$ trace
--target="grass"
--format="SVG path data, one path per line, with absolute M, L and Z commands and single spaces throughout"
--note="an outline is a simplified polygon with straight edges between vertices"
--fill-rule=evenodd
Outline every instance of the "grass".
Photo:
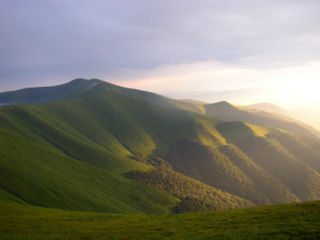
M 177 200 L 171 196 L 157 191 L 143 184 L 128 179 L 107 169 L 99 168 L 93 166 L 71 158 L 61 153 L 52 150 L 36 143 L 32 143 L 23 137 L 3 130 L 0 130 L 0 165 L 0 199 L 7 200 L 16 201 L 16 198 L 24 201 L 33 205 L 64 209 L 124 213 L 162 213 L 169 212 L 170 208 L 176 205 Z
M 181 213 L 192 212 L 225 210 L 229 209 L 251 207 L 255 205 L 252 202 L 238 197 L 238 196 L 227 193 L 201 182 L 185 176 L 174 171 L 169 167 L 162 166 L 146 172 L 140 171 L 134 171 L 127 173 L 128 177 L 145 183 L 161 191 L 166 192 L 182 200 L 175 209 L 176 212 Z
M 268 239 L 320 239 L 320 202 L 310 202 L 308 203 L 283 205 L 234 210 L 210 213 L 201 213 L 170 215 L 132 215 L 110 214 L 66 211 L 42 208 L 10 203 L 0 203 L 0 239 L 4 240 L 33 239 L 62 239 L 66 240 L 71 239 L 75 240 L 104 239 L 174 239 Z

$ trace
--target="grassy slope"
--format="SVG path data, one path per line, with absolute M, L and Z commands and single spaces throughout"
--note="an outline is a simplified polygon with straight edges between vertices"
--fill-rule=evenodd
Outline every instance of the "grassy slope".
M 54 144 L 59 144 L 55 139 L 59 137 L 61 141 L 65 142 L 58 147 L 64 148 L 67 144 L 65 138 L 75 140 L 84 144 L 94 144 L 96 148 L 104 149 L 119 156 L 126 156 L 131 154 L 140 155 L 143 157 L 149 156 L 154 151 L 163 151 L 178 141 L 184 139 L 200 138 L 208 144 L 219 145 L 224 144 L 224 140 L 215 129 L 213 124 L 213 120 L 202 118 L 190 112 L 184 111 L 176 108 L 159 106 L 143 101 L 126 96 L 121 93 L 111 92 L 107 92 L 104 94 L 91 96 L 81 99 L 69 101 L 54 102 L 39 106 L 15 106 L 3 107 L 0 116 L 0 124 L 3 126 L 19 133 L 35 139 L 35 135 L 40 136 L 48 135 L 46 140 Z M 50 134 L 46 133 L 50 128 Z M 72 151 L 69 149 L 63 149 L 66 151 Z M 70 154 L 76 154 L 73 150 Z M 58 130 L 60 136 L 56 135 Z
M 32 129 L 32 133 L 29 137 L 33 136 L 35 131 L 39 136 L 46 136 L 47 140 L 55 146 L 77 159 L 87 162 L 90 156 L 83 151 L 85 142 L 96 148 L 101 146 L 107 148 L 118 156 L 129 154 L 139 155 L 143 157 L 161 152 L 166 152 L 173 147 L 173 153 L 179 154 L 175 159 L 178 163 L 173 165 L 179 171 L 203 181 L 199 176 L 203 176 L 210 179 L 204 182 L 224 190 L 232 190 L 231 185 L 241 189 L 232 193 L 238 194 L 244 191 L 248 194 L 241 194 L 242 197 L 254 196 L 256 192 L 246 190 L 252 182 L 226 159 L 216 151 L 214 161 L 207 160 L 208 165 L 203 164 L 201 169 L 194 168 L 194 158 L 190 159 L 190 165 L 186 163 L 185 151 L 182 145 L 181 154 L 177 151 L 175 143 L 183 144 L 184 139 L 197 139 L 202 142 L 199 143 L 200 151 L 192 150 L 193 156 L 199 154 L 199 158 L 206 153 L 206 147 L 201 145 L 221 146 L 225 144 L 225 140 L 214 127 L 215 121 L 194 114 L 172 108 L 156 107 L 152 104 L 148 104 L 116 93 L 110 93 L 73 101 L 49 103 L 44 106 L 12 107 L 6 107 L 8 116 L 12 125 L 15 118 L 18 122 L 10 129 L 16 129 L 24 124 L 26 129 Z M 95 156 L 95 164 L 102 166 L 106 165 L 115 169 L 113 162 L 109 160 L 105 163 L 97 160 L 99 156 Z M 82 141 L 81 145 L 75 143 L 75 135 L 78 142 Z M 54 129 L 48 134 L 49 127 Z M 169 162 L 173 158 L 165 157 Z M 38 127 L 42 124 L 46 125 L 42 128 Z M 184 172 L 181 167 L 188 168 Z M 123 161 L 116 161 L 117 165 Z
M 134 170 L 145 170 L 151 168 L 127 157 L 145 157 L 153 154 L 156 147 L 158 151 L 167 149 L 174 142 L 184 138 L 201 136 L 196 129 L 197 124 L 192 114 L 181 110 L 177 111 L 171 108 L 166 108 L 145 103 L 117 93 L 110 93 L 71 101 L 54 102 L 37 106 L 3 106 L 0 115 L 0 126 L 13 133 L 20 145 L 15 144 L 15 141 L 6 142 L 6 131 L 2 132 L 1 138 L 6 147 L 2 149 L 4 156 L 1 165 L 3 172 L 8 174 L 2 176 L 3 185 L 11 178 L 16 180 L 2 187 L 29 203 L 38 205 L 68 209 L 97 210 L 116 212 L 153 212 L 166 211 L 177 202 L 174 199 L 154 191 L 152 196 L 150 188 L 142 184 L 124 178 L 119 174 Z M 84 184 L 85 179 L 78 179 L 77 175 L 97 176 L 97 169 L 87 172 L 70 165 L 69 169 L 67 164 L 81 164 L 75 160 L 80 160 L 86 168 L 98 167 L 106 170 L 104 184 L 98 179 L 100 186 L 93 183 Z M 51 163 L 56 164 L 46 166 L 46 162 L 38 162 L 35 169 L 13 168 L 15 166 L 24 166 L 20 161 L 24 160 L 26 168 L 30 163 L 35 165 L 35 160 L 44 158 L 51 159 Z M 68 170 L 72 171 L 54 178 L 48 172 L 58 173 L 62 170 Z M 112 199 L 114 196 L 109 193 L 109 189 L 117 186 L 117 191 L 112 192 L 117 196 L 116 200 Z M 131 186 L 131 191 L 127 191 L 125 186 L 121 188 L 121 180 Z M 141 206 L 135 206 L 131 208 L 125 208 L 122 204 L 133 205 L 141 202 Z M 22 153 L 17 155 L 19 151 L 25 151 L 33 148 L 33 152 Z M 86 189 L 98 190 L 98 194 L 93 194 Z M 53 162 L 55 158 L 63 158 L 65 161 Z M 29 139 L 39 147 L 34 147 L 26 140 Z M 46 184 L 34 187 L 35 182 L 41 182 Z M 50 172 L 42 171 L 42 165 L 47 167 Z M 47 151 L 42 158 L 40 153 L 43 149 Z M 58 190 L 53 190 L 54 186 L 60 184 Z M 110 201 L 118 201 L 118 208 L 116 202 L 111 206 Z M 241 205 L 233 204 L 229 207 L 240 207 Z M 69 185 L 81 185 L 74 189 Z M 37 172 L 41 172 L 42 176 L 38 179 Z M 212 135 L 210 141 L 217 141 Z M 75 183 L 63 184 L 69 181 L 75 181 Z M 41 193 L 47 191 L 51 193 L 47 195 Z M 149 199 L 150 206 L 141 207 L 147 204 Z M 75 192 L 83 192 L 81 196 Z M 132 199 L 135 193 L 137 199 Z M 17 154 L 14 149 L 19 150 Z M 101 201 L 105 201 L 103 205 Z
M 4 240 L 35 239 L 151 239 L 247 239 L 320 239 L 320 202 L 311 202 L 309 203 L 284 205 L 234 210 L 221 212 L 168 215 L 126 215 L 68 211 L 56 210 L 9 203 L 0 203 L 0 238 Z
M 155 213 L 168 212 L 168 209 L 176 205 L 176 199 L 146 186 L 122 177 L 105 169 L 100 169 L 73 159 L 61 153 L 31 142 L 27 139 L 18 135 L 1 130 L 0 133 L 0 144 L 2 147 L 0 150 L 0 187 L 3 191 L 0 194 L 0 199 L 10 201 L 14 197 L 34 205 L 64 209 L 95 211 L 126 213 Z
M 134 171 L 127 173 L 128 177 L 145 183 L 161 191 L 166 192 L 182 200 L 175 208 L 175 212 L 181 213 L 182 212 L 192 212 L 207 211 L 224 210 L 228 209 L 250 207 L 255 206 L 252 202 L 240 198 L 205 184 L 201 182 L 185 176 L 174 171 L 169 167 L 158 167 L 147 172 L 139 171 Z
M 217 127 L 221 134 L 226 138 L 229 143 L 234 144 L 259 166 L 271 174 L 274 178 L 278 180 L 290 189 L 292 193 L 296 195 L 299 199 L 304 201 L 309 200 L 314 200 L 320 197 L 319 188 L 320 190 L 320 175 L 318 171 L 311 167 L 309 163 L 305 161 L 303 157 L 296 154 L 288 148 L 283 147 L 296 137 L 289 133 L 280 132 L 275 130 L 270 130 L 270 132 L 264 136 L 259 135 L 247 124 L 239 122 L 234 123 L 230 122 L 228 123 L 223 123 L 218 126 Z M 301 141 L 300 149 L 308 153 L 307 148 L 304 148 L 302 142 L 306 142 L 302 139 Z M 317 155 L 314 155 L 314 161 L 319 162 Z M 313 148 L 313 151 L 319 152 L 320 151 Z M 279 137 L 284 139 L 279 141 Z
M 256 202 L 263 205 L 272 203 L 275 204 L 297 201 L 299 200 L 290 190 L 287 186 L 274 176 L 272 175 L 272 171 L 267 171 L 257 163 L 251 159 L 240 149 L 236 146 L 231 144 L 220 148 L 220 151 L 226 155 L 230 160 L 235 165 L 245 173 L 248 178 L 253 180 L 252 186 L 247 188 L 247 191 L 253 189 L 255 190 L 255 194 L 251 198 Z

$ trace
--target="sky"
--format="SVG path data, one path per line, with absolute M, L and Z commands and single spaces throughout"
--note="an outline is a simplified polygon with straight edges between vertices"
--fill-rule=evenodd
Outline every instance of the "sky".
M 318 92 L 320 85 L 320 0 L 314 0 L 164 0 L 160 1 L 140 0 L 12 0 L 0 0 L 0 92 L 27 87 L 53 85 L 63 83 L 78 77 L 102 79 L 123 86 L 142 89 L 159 93 L 172 97 L 186 98 L 195 97 L 206 100 L 210 94 L 223 93 L 238 93 L 239 98 L 233 99 L 237 104 L 247 104 L 260 101 L 276 103 L 289 108 L 302 107 L 320 108 L 320 98 Z

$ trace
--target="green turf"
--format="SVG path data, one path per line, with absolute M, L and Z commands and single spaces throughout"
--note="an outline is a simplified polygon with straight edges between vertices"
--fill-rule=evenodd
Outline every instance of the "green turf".
M 309 203 L 284 205 L 225 211 L 221 212 L 168 215 L 126 215 L 94 213 L 56 210 L 9 203 L 0 203 L 0 239 L 5 240 L 30 239 L 62 239 L 66 240 L 87 239 L 128 239 L 132 240 L 137 239 L 190 239 L 194 240 L 201 239 L 288 239 L 320 239 L 320 202 L 311 202 Z
M 109 170 L 95 167 L 73 159 L 63 154 L 44 147 L 38 144 L 30 142 L 26 138 L 1 130 L 0 131 L 0 144 L 2 147 L 0 150 L 0 187 L 2 190 L 0 193 L 0 198 L 9 201 L 17 201 L 19 199 L 33 205 L 64 209 L 126 213 L 160 213 L 169 212 L 170 208 L 176 205 L 177 200 L 169 195 L 157 191 L 147 186 L 125 178 Z

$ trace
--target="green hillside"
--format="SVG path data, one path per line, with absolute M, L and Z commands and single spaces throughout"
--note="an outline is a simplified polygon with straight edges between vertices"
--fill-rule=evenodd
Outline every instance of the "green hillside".
M 218 126 L 219 131 L 227 138 L 229 142 L 237 146 L 251 159 L 258 165 L 270 173 L 284 184 L 301 200 L 310 200 L 319 198 L 319 172 L 311 167 L 302 156 L 294 155 L 294 153 L 285 147 L 288 143 L 289 139 L 291 140 L 295 138 L 295 136 L 289 133 L 283 133 L 274 130 L 263 137 L 256 135 L 254 131 L 247 124 L 239 122 L 236 129 L 232 127 L 234 123 L 224 123 Z M 318 162 L 319 161 L 317 156 L 313 156 L 313 160 Z M 243 135 L 244 137 L 239 139 L 233 136 Z M 302 140 L 301 140 L 301 146 L 307 142 Z M 279 136 L 283 136 L 283 139 L 279 141 Z M 309 151 L 304 148 L 303 147 L 304 151 Z
M 75 210 L 127 213 L 156 213 L 169 212 L 169 208 L 176 206 L 177 200 L 170 196 L 156 191 L 151 188 L 126 179 L 106 169 L 100 169 L 75 160 L 63 154 L 30 141 L 24 137 L 1 130 L 0 133 L 0 144 L 2 147 L 0 153 L 0 162 L 1 166 L 0 183 L 1 190 L 0 199 L 10 201 L 22 201 L 34 205 L 55 208 Z M 145 166 L 137 164 L 136 169 L 146 169 Z
M 1 199 L 24 202 L 33 205 L 66 209 L 130 213 L 159 213 L 180 210 L 187 211 L 238 208 L 248 206 L 315 200 L 320 198 L 320 147 L 319 138 L 300 136 L 278 129 L 272 129 L 241 122 L 225 122 L 191 111 L 194 105 L 187 103 L 182 106 L 175 101 L 152 93 L 131 89 L 123 88 L 96 80 L 76 80 L 88 84 L 97 83 L 84 95 L 65 100 L 58 100 L 36 105 L 12 105 L 0 107 L 0 141 L 4 147 L 0 148 L 0 177 Z M 173 168 L 163 171 L 151 162 L 159 157 Z M 139 177 L 128 179 L 128 172 L 139 171 Z M 208 196 L 201 197 L 201 191 L 208 191 Z M 185 193 L 177 193 L 176 188 L 185 189 Z M 86 92 L 86 87 L 77 89 L 77 92 Z M 188 186 L 196 190 L 187 193 Z M 183 181 L 188 185 L 182 186 Z
M 2 156 L 1 168 L 4 173 L 1 177 L 1 189 L 30 204 L 55 208 L 115 212 L 138 212 L 151 213 L 167 212 L 178 203 L 177 199 L 166 194 L 154 190 L 146 185 L 125 178 L 120 174 L 134 170 L 147 170 L 152 167 L 131 159 L 147 158 L 156 148 L 156 143 L 164 149 L 169 145 L 166 136 L 170 130 L 178 125 L 188 113 L 183 111 L 175 113 L 172 108 L 161 108 L 161 115 L 167 112 L 170 117 L 161 118 L 157 111 L 140 111 L 145 108 L 153 109 L 154 105 L 130 98 L 117 93 L 110 92 L 106 94 L 91 96 L 81 99 L 49 103 L 44 105 L 12 106 L 1 107 L 0 119 L 2 131 L 0 137 L 5 147 L 0 149 Z M 164 121 L 172 125 L 170 129 L 163 131 L 159 129 L 160 138 L 154 140 L 150 133 L 159 121 Z M 227 208 L 241 207 L 241 204 L 233 204 Z M 178 139 L 186 137 L 175 135 Z M 182 128 L 180 134 L 185 134 Z M 141 116 L 134 113 L 140 112 Z M 155 120 L 150 121 L 149 117 Z
M 210 213 L 201 213 L 166 215 L 127 215 L 68 211 L 56 210 L 9 203 L 0 203 L 0 238 L 4 240 L 33 239 L 62 239 L 66 240 L 89 239 L 138 239 L 190 239 L 194 240 L 201 239 L 283 239 L 320 239 L 320 202 L 311 202 L 309 203 L 284 205 L 252 208 Z
M 170 166 L 161 166 L 148 171 L 141 171 L 137 170 L 127 173 L 128 177 L 145 183 L 159 190 L 170 194 L 182 200 L 175 208 L 174 211 L 178 213 L 185 212 L 211 211 L 231 209 L 234 208 L 240 208 L 249 207 L 255 205 L 251 202 L 240 198 L 236 196 L 222 191 L 186 176 L 173 171 Z

